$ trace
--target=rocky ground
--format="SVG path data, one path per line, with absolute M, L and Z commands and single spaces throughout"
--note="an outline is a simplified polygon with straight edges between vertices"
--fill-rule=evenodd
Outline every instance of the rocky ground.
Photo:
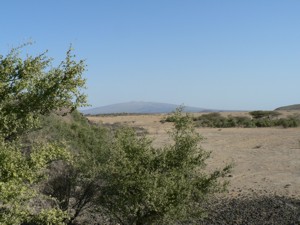
M 250 195 L 241 195 L 234 198 L 222 197 L 218 197 L 213 199 L 204 207 L 207 212 L 207 217 L 197 221 L 192 221 L 185 223 L 177 223 L 181 225 L 300 225 L 300 200 L 282 196 L 249 194 Z M 88 219 L 84 222 L 78 224 L 92 224 L 97 225 L 101 224 L 108 225 L 114 225 L 117 223 L 110 222 L 95 215 L 90 215 Z M 103 221 L 100 224 L 99 221 Z
M 205 207 L 208 211 L 208 217 L 200 221 L 191 224 L 208 225 L 296 225 L 300 224 L 300 200 L 281 196 L 267 195 L 263 196 L 254 194 L 243 195 L 233 198 L 226 198 L 226 197 L 215 199 Z

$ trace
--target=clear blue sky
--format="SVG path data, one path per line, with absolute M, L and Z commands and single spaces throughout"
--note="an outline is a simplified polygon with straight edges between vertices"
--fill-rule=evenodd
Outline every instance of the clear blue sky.
M 71 42 L 78 57 L 86 59 L 88 69 L 85 75 L 87 79 L 87 94 L 93 107 L 128 101 L 147 101 L 171 103 L 217 109 L 273 109 L 279 106 L 300 103 L 300 0 L 294 0 L 179 0 L 72 0 L 50 0 L 46 1 L 30 0 L 10 0 L 1 2 L 0 13 L 0 54 L 5 55 L 9 48 L 31 40 L 36 43 L 27 50 L 33 53 L 49 49 L 49 55 L 58 62 L 62 59 Z

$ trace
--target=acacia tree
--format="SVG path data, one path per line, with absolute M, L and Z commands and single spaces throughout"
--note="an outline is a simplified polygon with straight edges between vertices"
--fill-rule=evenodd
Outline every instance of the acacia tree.
M 22 145 L 16 140 L 23 134 L 35 128 L 39 127 L 39 117 L 54 111 L 67 110 L 71 111 L 86 104 L 86 97 L 81 90 L 85 84 L 85 79 L 81 78 L 86 66 L 83 60 L 77 62 L 70 48 L 67 52 L 65 60 L 60 63 L 57 67 L 52 66 L 52 59 L 47 56 L 47 52 L 34 56 L 21 57 L 22 50 L 26 45 L 12 49 L 6 56 L 0 55 L 0 224 L 19 224 L 24 223 L 47 224 L 61 224 L 69 216 L 57 207 L 56 200 L 52 198 L 49 204 L 50 198 L 38 192 L 35 186 L 43 177 L 45 170 L 50 162 L 61 159 L 67 161 L 69 159 L 67 150 L 61 146 L 50 144 L 39 145 L 32 148 L 30 153 L 23 154 Z M 48 202 L 47 207 L 40 208 L 35 206 L 37 202 L 39 204 Z

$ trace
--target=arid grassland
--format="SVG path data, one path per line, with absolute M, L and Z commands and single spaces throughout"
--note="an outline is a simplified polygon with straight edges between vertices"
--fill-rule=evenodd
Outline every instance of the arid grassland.
M 228 191 L 211 200 L 205 207 L 207 211 L 207 217 L 192 222 L 191 224 L 208 225 L 208 224 L 247 225 L 259 224 L 272 225 L 300 224 L 300 131 L 300 127 L 290 128 L 283 128 L 281 125 L 276 127 L 260 128 L 196 128 L 203 138 L 201 145 L 203 149 L 211 152 L 211 156 L 207 161 L 207 169 L 222 168 L 225 164 L 232 163 L 234 166 L 233 171 L 225 177 L 229 182 Z M 118 126 L 123 125 L 142 128 L 136 130 L 143 131 L 149 138 L 153 139 L 153 146 L 158 147 L 163 146 L 170 142 L 168 133 L 172 128 L 172 123 L 165 122 L 168 115 L 120 115 L 89 117 L 87 118 L 93 122 L 111 126 Z M 249 112 L 223 112 L 220 116 L 227 117 L 249 117 Z M 280 111 L 280 118 L 298 117 L 297 111 Z M 204 113 L 192 114 L 193 117 L 199 118 Z
M 229 191 L 229 196 L 237 196 L 243 193 L 268 194 L 280 195 L 290 197 L 300 198 L 300 128 L 288 128 L 276 127 L 274 128 L 197 128 L 197 130 L 204 138 L 201 144 L 204 149 L 212 152 L 211 158 L 208 161 L 208 169 L 222 166 L 226 163 L 234 163 L 234 168 L 232 173 L 228 178 L 230 182 Z M 87 117 L 91 121 L 106 124 L 118 124 L 144 128 L 148 136 L 154 140 L 153 144 L 157 146 L 162 146 L 169 142 L 167 133 L 172 127 L 172 123 L 161 123 L 160 121 L 167 116 L 161 113 L 160 115 L 128 115 Z M 249 112 L 224 112 L 220 115 L 245 116 Z M 282 111 L 282 117 L 289 115 L 293 115 L 295 112 Z

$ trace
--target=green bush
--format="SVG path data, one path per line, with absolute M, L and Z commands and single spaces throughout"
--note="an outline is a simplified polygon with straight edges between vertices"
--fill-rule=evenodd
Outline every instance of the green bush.
M 274 121 L 273 121 L 269 119 L 253 119 L 253 121 L 256 127 L 270 127 L 274 126 Z
M 276 121 L 276 125 L 279 126 L 281 126 L 285 128 L 296 127 L 300 126 L 300 120 L 299 116 L 290 116 L 287 118 L 282 118 Z
M 204 173 L 205 160 L 209 157 L 209 153 L 198 147 L 201 137 L 195 132 L 191 118 L 182 115 L 180 111 L 173 115 L 175 128 L 171 134 L 175 144 L 156 149 L 152 147 L 151 140 L 137 134 L 135 130 L 125 127 L 121 127 L 110 131 L 100 126 L 89 123 L 86 119 L 76 112 L 71 113 L 72 118 L 62 118 L 54 114 L 42 119 L 43 128 L 28 135 L 27 139 L 36 140 L 47 136 L 47 141 L 58 140 L 66 143 L 76 154 L 74 158 L 75 164 L 66 166 L 55 163 L 51 169 L 49 179 L 45 186 L 44 193 L 57 199 L 61 211 L 68 212 L 69 219 L 66 220 L 68 224 L 85 223 L 89 224 L 97 221 L 89 220 L 91 215 L 98 217 L 97 222 L 101 223 L 103 216 L 111 219 L 114 223 L 129 224 L 165 223 L 169 224 L 174 222 L 201 216 L 203 202 L 209 195 L 224 189 L 226 182 L 222 183 L 220 178 L 230 170 L 229 166 L 211 173 Z
M 269 119 L 277 117 L 282 114 L 278 113 L 280 112 L 274 111 L 268 111 L 256 110 L 258 111 L 253 111 L 248 113 L 255 119 L 269 118 Z
M 168 116 L 163 120 L 160 122 L 175 122 L 175 119 L 173 115 L 170 115 Z
M 0 136 L 5 138 L 5 140 L 14 140 L 22 134 L 39 127 L 38 119 L 40 115 L 46 115 L 55 110 L 65 109 L 65 111 L 72 110 L 78 107 L 86 105 L 86 96 L 81 92 L 81 88 L 84 87 L 85 81 L 82 77 L 85 67 L 84 61 L 75 62 L 71 49 L 67 51 L 66 58 L 59 66 L 55 67 L 51 64 L 52 60 L 45 53 L 35 56 L 27 56 L 23 59 L 21 56 L 22 47 L 11 50 L 9 54 L 5 56 L 0 55 Z
M 12 49 L 6 56 L 0 55 L 0 168 L 0 224 L 9 225 L 13 224 L 16 225 L 24 223 L 31 224 L 64 224 L 64 221 L 68 219 L 69 215 L 59 208 L 59 204 L 57 199 L 44 195 L 39 188 L 42 182 L 46 180 L 45 174 L 50 164 L 59 161 L 63 161 L 67 164 L 71 164 L 67 156 L 69 155 L 67 150 L 61 143 L 55 144 L 45 142 L 37 144 L 37 140 L 20 144 L 21 137 L 31 131 L 40 128 L 40 117 L 44 115 L 49 115 L 52 111 L 63 115 L 62 111 L 66 112 L 70 112 L 78 107 L 86 105 L 86 100 L 85 95 L 80 91 L 84 87 L 85 81 L 82 77 L 85 67 L 84 61 L 76 61 L 71 49 L 67 51 L 65 60 L 60 65 L 55 67 L 51 64 L 52 59 L 47 56 L 46 52 L 36 56 L 27 55 L 22 57 L 21 51 L 24 46 Z
M 161 149 L 152 148 L 151 141 L 144 137 L 138 137 L 132 129 L 124 128 L 118 131 L 115 135 L 110 151 L 110 156 L 102 171 L 99 175 L 102 184 L 100 188 L 102 194 L 99 197 L 97 203 L 100 209 L 110 217 L 117 223 L 129 225 L 133 224 L 137 225 L 144 224 L 170 224 L 199 217 L 203 211 L 201 206 L 209 195 L 223 190 L 227 182 L 221 182 L 220 178 L 227 174 L 232 166 L 227 166 L 222 169 L 209 173 L 204 170 L 205 164 L 205 160 L 211 155 L 198 146 L 199 142 L 202 138 L 195 131 L 191 118 L 188 116 L 183 116 L 179 109 L 172 117 L 174 120 L 174 129 L 170 134 L 174 143 Z
M 222 116 L 220 113 L 210 113 L 208 114 L 204 114 L 198 117 L 192 119 L 196 122 L 196 126 L 201 127 L 211 127 L 220 128 L 239 127 L 253 127 L 254 125 L 249 117 L 239 117 L 241 116 L 235 117 L 231 116 L 227 117 Z
M 50 165 L 48 176 L 48 180 L 44 182 L 44 186 L 40 187 L 44 195 L 51 196 L 57 200 L 59 209 L 68 214 L 68 219 L 65 220 L 69 225 L 78 223 L 76 221 L 85 214 L 89 215 L 96 206 L 92 203 L 94 198 L 100 194 L 98 189 L 96 175 L 97 177 L 100 169 L 107 160 L 109 152 L 112 135 L 110 131 L 104 127 L 99 125 L 90 123 L 84 116 L 77 111 L 73 111 L 72 113 L 64 117 L 62 117 L 53 113 L 48 116 L 42 116 L 40 119 L 40 129 L 31 132 L 23 137 L 23 141 L 30 147 L 35 141 L 46 142 L 60 142 L 70 149 L 76 163 L 70 165 L 63 162 L 57 163 Z
M 254 111 L 249 113 L 253 118 L 245 116 L 234 116 L 236 117 L 231 116 L 225 117 L 218 113 L 212 113 L 204 114 L 200 116 L 191 118 L 195 123 L 195 127 L 206 127 L 219 128 L 240 127 L 246 128 L 261 127 L 268 127 L 281 126 L 285 128 L 292 127 L 296 127 L 300 126 L 300 118 L 296 115 L 278 119 L 276 117 L 280 115 L 278 112 L 272 111 Z M 173 117 L 169 115 L 163 122 L 173 122 L 175 121 Z
M 221 116 L 220 113 L 207 113 L 209 114 L 204 114 L 200 116 L 193 119 L 195 121 L 196 121 L 197 126 L 202 127 L 225 127 L 227 122 L 225 117 Z
M 18 143 L 2 143 L 0 147 L 0 197 L 1 201 L 0 210 L 0 223 L 5 225 L 27 223 L 34 224 L 38 221 L 43 221 L 43 224 L 63 224 L 64 220 L 68 219 L 68 214 L 60 209 L 56 200 L 39 192 L 35 186 L 45 179 L 44 173 L 50 162 L 61 159 L 68 162 L 71 158 L 67 150 L 60 146 L 52 144 L 42 145 L 34 145 L 29 155 L 25 155 L 20 151 L 21 147 Z M 42 208 L 37 205 L 42 203 L 46 205 L 47 202 L 52 202 L 52 204 Z

